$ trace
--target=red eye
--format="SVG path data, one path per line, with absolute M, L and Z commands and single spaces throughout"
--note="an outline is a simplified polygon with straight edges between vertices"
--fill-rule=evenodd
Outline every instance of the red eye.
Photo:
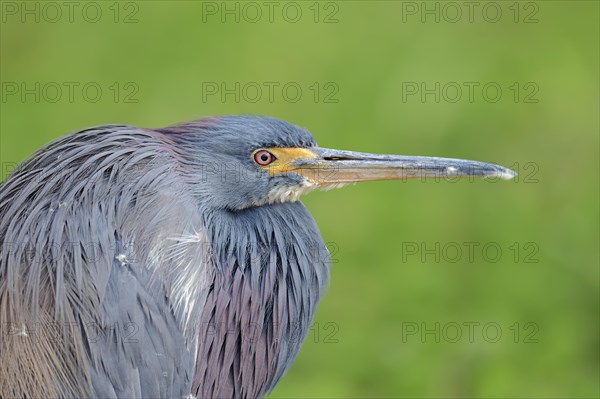
M 254 160 L 258 165 L 262 166 L 266 166 L 270 164 L 276 160 L 275 156 L 269 152 L 265 150 L 258 150 L 254 155 Z

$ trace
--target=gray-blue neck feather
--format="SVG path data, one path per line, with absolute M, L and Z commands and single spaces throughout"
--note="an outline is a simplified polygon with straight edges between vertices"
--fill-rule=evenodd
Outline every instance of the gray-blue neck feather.
M 319 299 L 328 283 L 329 275 L 329 255 L 314 221 L 302 204 L 295 202 L 248 209 L 240 212 L 218 211 L 208 213 L 205 222 L 212 247 L 216 273 L 202 315 L 198 353 L 198 363 L 192 392 L 200 398 L 211 397 L 259 397 L 271 390 L 294 359 L 309 328 Z

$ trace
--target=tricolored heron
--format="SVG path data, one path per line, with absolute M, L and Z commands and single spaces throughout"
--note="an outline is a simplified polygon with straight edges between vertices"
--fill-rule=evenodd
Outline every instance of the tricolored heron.
M 122 125 L 98 126 L 65 136 L 42 148 L 10 174 L 0 185 L 0 356 L 0 397 L 202 398 L 259 397 L 270 391 L 293 361 L 308 330 L 318 302 L 328 283 L 329 256 L 314 220 L 298 199 L 300 195 L 317 188 L 330 188 L 359 181 L 449 176 L 514 177 L 514 172 L 500 166 L 480 162 L 440 158 L 372 154 L 319 148 L 308 131 L 280 120 L 257 116 L 222 116 L 154 130 Z

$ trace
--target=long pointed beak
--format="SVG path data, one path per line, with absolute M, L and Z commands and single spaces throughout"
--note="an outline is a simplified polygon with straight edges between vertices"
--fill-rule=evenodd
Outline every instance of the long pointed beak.
M 366 181 L 385 180 L 402 180 L 409 179 L 442 178 L 478 177 L 486 178 L 497 177 L 505 180 L 509 180 L 516 176 L 515 172 L 509 169 L 498 165 L 469 160 L 431 157 L 376 154 L 321 148 L 316 147 L 311 149 L 317 156 L 309 158 L 298 158 L 293 161 L 295 171 L 317 185 L 332 185 Z

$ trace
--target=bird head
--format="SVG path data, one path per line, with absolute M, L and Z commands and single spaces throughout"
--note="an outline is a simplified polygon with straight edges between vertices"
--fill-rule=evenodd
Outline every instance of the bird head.
M 446 158 L 376 154 L 321 148 L 308 131 L 295 125 L 274 118 L 259 116 L 220 116 L 181 124 L 157 130 L 167 136 L 181 156 L 182 163 L 194 187 L 194 191 L 208 206 L 235 211 L 275 203 L 298 201 L 299 196 L 315 189 L 328 189 L 340 187 L 350 183 L 379 180 L 391 180 L 474 177 L 511 179 L 516 175 L 513 171 L 498 165 L 474 161 Z

